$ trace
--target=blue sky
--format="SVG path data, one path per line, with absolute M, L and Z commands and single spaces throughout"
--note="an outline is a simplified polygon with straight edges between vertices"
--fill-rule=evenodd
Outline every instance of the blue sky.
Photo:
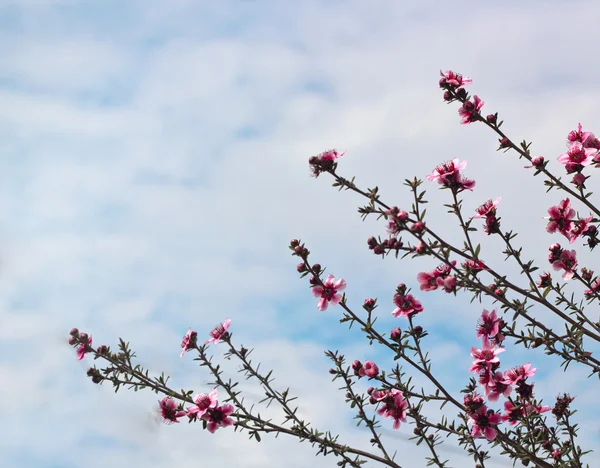
M 378 184 L 386 201 L 407 207 L 411 199 L 402 184 L 406 177 L 423 177 L 440 162 L 455 157 L 470 161 L 466 172 L 479 183 L 464 204 L 469 210 L 501 194 L 503 226 L 527 227 L 517 239 L 543 267 L 548 244 L 560 240 L 545 233 L 542 217 L 560 195 L 545 195 L 543 185 L 511 154 L 495 153 L 496 138 L 481 126 L 460 127 L 456 106 L 445 106 L 437 85 L 439 70 L 452 68 L 474 78 L 473 90 L 486 102 L 485 110 L 498 111 L 512 137 L 534 141 L 533 151 L 555 161 L 577 121 L 600 134 L 598 113 L 600 68 L 593 59 L 593 45 L 600 43 L 596 22 L 600 9 L 596 2 L 507 2 L 490 4 L 380 1 L 209 1 L 6 0 L 0 3 L 0 254 L 0 451 L 6 467 L 198 466 L 199 460 L 242 467 L 331 466 L 331 460 L 314 457 L 310 446 L 284 439 L 249 442 L 244 436 L 223 431 L 213 436 L 187 424 L 167 427 L 156 423 L 154 394 L 130 394 L 92 385 L 84 374 L 89 364 L 76 362 L 65 336 L 74 325 L 93 334 L 95 344 L 115 344 L 119 335 L 132 343 L 144 366 L 171 374 L 179 387 L 207 390 L 207 378 L 188 357 L 179 361 L 179 343 L 189 326 L 203 334 L 229 315 L 236 336 L 275 371 L 278 381 L 300 396 L 301 410 L 321 428 L 340 432 L 349 443 L 364 444 L 364 434 L 347 422 L 349 413 L 328 374 L 324 349 L 339 348 L 351 359 L 387 359 L 337 322 L 339 310 L 319 313 L 305 281 L 299 280 L 287 246 L 291 238 L 302 237 L 318 262 L 348 281 L 348 300 L 357 308 L 365 297 L 379 297 L 382 327 L 404 325 L 391 317 L 393 291 L 400 281 L 415 286 L 416 273 L 437 264 L 377 259 L 366 248 L 367 236 L 385 233 L 383 224 L 361 221 L 355 209 L 364 202 L 348 192 L 338 193 L 326 178 L 310 179 L 307 158 L 331 147 L 347 150 L 339 169 L 364 187 Z M 418 293 L 427 310 L 419 318 L 432 334 L 428 342 L 443 381 L 456 390 L 466 381 L 474 324 L 482 308 L 468 303 L 468 297 Z M 539 368 L 537 388 L 546 399 L 566 390 L 578 395 L 584 445 L 600 449 L 594 386 L 579 369 L 556 370 L 558 361 L 510 347 L 502 356 L 508 366 L 531 360 Z M 428 184 L 430 223 L 437 219 L 451 240 L 461 239 L 453 221 L 444 214 L 445 193 Z M 406 466 L 421 466 L 425 451 L 388 434 L 403 454 Z M 497 241 L 482 239 L 488 258 L 513 275 L 517 269 L 501 262 Z M 448 450 L 455 467 L 466 459 Z M 594 259 L 580 249 L 582 262 Z

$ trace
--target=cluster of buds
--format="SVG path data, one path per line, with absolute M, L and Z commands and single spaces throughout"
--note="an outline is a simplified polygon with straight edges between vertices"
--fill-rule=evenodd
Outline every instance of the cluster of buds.
M 388 218 L 388 224 L 387 231 L 390 236 L 396 236 L 402 231 L 407 230 L 407 222 L 409 218 L 409 214 L 405 211 L 395 206 L 384 212 Z
M 379 373 L 379 369 L 377 365 L 372 361 L 368 360 L 363 363 L 359 360 L 355 360 L 352 365 L 352 369 L 355 375 L 359 377 L 367 377 L 372 378 L 376 377 Z
M 383 255 L 387 252 L 392 251 L 399 252 L 404 246 L 402 239 L 395 238 L 385 239 L 379 242 L 375 237 L 371 236 L 367 242 L 369 249 L 373 251 L 374 254 L 379 255 Z
M 88 334 L 84 332 L 79 333 L 81 332 L 76 328 L 71 329 L 69 334 L 70 336 L 68 341 L 70 345 L 74 346 L 76 349 L 77 360 L 81 360 L 85 357 L 86 353 L 93 351 L 92 344 L 92 336 L 88 336 Z

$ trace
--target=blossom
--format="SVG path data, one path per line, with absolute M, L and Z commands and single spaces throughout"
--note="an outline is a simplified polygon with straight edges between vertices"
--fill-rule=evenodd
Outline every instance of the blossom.
M 227 331 L 230 326 L 231 320 L 230 318 L 226 318 L 226 319 L 223 323 L 216 326 L 210 333 L 211 338 L 206 341 L 205 340 L 205 344 L 212 343 L 216 344 L 226 335 Z
M 178 418 L 186 415 L 186 411 L 179 411 L 177 403 L 170 397 L 166 397 L 158 401 L 159 405 L 160 413 L 162 421 L 166 424 L 179 423 Z
M 594 217 L 590 216 L 586 218 L 581 218 L 573 222 L 573 224 L 569 233 L 570 237 L 570 243 L 574 243 L 577 239 L 588 232 L 592 226 L 590 223 Z
M 378 375 L 379 371 L 378 366 L 373 362 L 368 360 L 364 362 L 364 363 L 358 372 L 359 376 L 361 376 L 374 377 Z
M 508 422 L 512 426 L 516 425 L 524 415 L 523 408 L 519 406 L 515 406 L 511 401 L 505 401 L 504 404 L 504 408 L 506 412 L 502 417 L 503 422 Z
M 398 430 L 400 426 L 400 422 L 406 422 L 406 411 L 408 407 L 408 403 L 400 391 L 396 389 L 394 389 L 384 392 L 378 391 L 372 392 L 372 397 L 383 404 L 377 409 L 377 414 L 384 416 L 386 418 L 391 418 L 394 420 L 393 425 L 393 430 Z
M 441 164 L 436 167 L 432 173 L 426 176 L 427 179 L 432 182 L 437 181 L 439 184 L 457 191 L 461 191 L 467 189 L 472 190 L 475 185 L 475 181 L 464 178 L 459 172 L 466 167 L 467 161 L 461 162 L 457 157 L 449 161 Z
M 486 406 L 484 405 L 475 413 L 469 415 L 468 423 L 473 425 L 471 432 L 471 435 L 476 438 L 484 436 L 486 439 L 491 441 L 495 439 L 497 434 L 497 426 L 502 420 L 502 416 L 492 410 L 488 410 Z
M 197 343 L 197 332 L 192 330 L 193 329 L 188 329 L 188 330 L 182 341 L 181 346 L 182 350 L 179 358 L 183 358 L 185 352 L 195 347 Z
M 481 349 L 471 347 L 471 355 L 474 360 L 472 365 L 469 369 L 469 372 L 475 371 L 479 372 L 483 370 L 490 369 L 493 364 L 499 363 L 499 359 L 497 355 L 506 350 L 501 347 L 485 347 L 485 346 Z
M 577 172 L 590 164 L 598 153 L 598 149 L 594 148 L 586 148 L 580 141 L 574 141 L 569 146 L 567 152 L 562 154 L 556 159 L 564 165 L 568 173 Z
M 504 372 L 504 378 L 503 383 L 510 385 L 517 385 L 519 381 L 524 381 L 528 377 L 535 375 L 537 368 L 531 369 L 531 363 L 529 362 L 521 366 L 519 366 Z
M 392 311 L 392 315 L 397 318 L 401 316 L 408 318 L 410 315 L 419 313 L 423 311 L 423 307 L 421 302 L 416 299 L 413 295 L 409 294 L 403 295 L 396 293 L 394 296 L 393 301 L 397 308 Z
M 312 175 L 316 178 L 323 172 L 329 171 L 333 169 L 336 163 L 336 160 L 344 155 L 346 151 L 339 152 L 334 149 L 332 149 L 319 154 L 320 155 L 309 157 L 309 164 Z
M 89 337 L 84 333 L 78 336 L 81 341 L 79 345 L 76 348 L 76 352 L 77 360 L 83 360 L 86 353 L 90 351 L 90 348 L 92 344 L 92 336 L 90 335 Z
M 445 292 L 450 293 L 455 291 L 456 287 L 456 283 L 457 281 L 455 276 L 448 276 L 446 277 L 438 277 L 437 276 L 436 281 L 439 287 L 443 288 Z
M 504 377 L 503 372 L 497 371 L 492 373 L 491 372 L 491 377 L 484 388 L 484 394 L 490 402 L 497 402 L 500 396 L 508 397 L 512 392 L 513 387 L 504 383 Z
M 476 209 L 476 214 L 472 216 L 472 219 L 483 218 L 481 217 L 495 215 L 496 207 L 500 202 L 503 197 L 499 196 L 493 202 L 491 199 L 487 201 Z
M 473 83 L 472 78 L 464 77 L 459 73 L 454 72 L 449 70 L 443 73 L 440 69 L 440 74 L 442 77 L 439 82 L 440 87 L 451 87 L 456 88 Z
M 452 267 L 456 265 L 456 261 L 452 260 L 449 265 L 445 264 L 439 265 L 436 269 L 430 272 L 422 272 L 417 275 L 417 279 L 419 282 L 421 291 L 432 291 L 442 287 L 448 292 L 452 292 L 454 290 L 456 283 L 456 277 L 450 277 L 448 281 L 443 281 L 451 275 Z
M 317 306 L 318 310 L 325 311 L 328 307 L 328 303 L 330 302 L 334 305 L 338 305 L 342 298 L 342 294 L 338 293 L 346 288 L 346 284 L 345 280 L 340 278 L 336 282 L 333 275 L 329 274 L 327 278 L 323 283 L 323 285 L 314 285 L 312 288 L 312 292 L 315 297 L 319 297 L 320 299 Z
M 599 148 L 600 142 L 595 136 L 592 132 L 583 132 L 581 123 L 578 124 L 578 129 L 570 132 L 567 138 L 569 142 L 569 144 L 573 144 L 575 142 L 579 142 L 586 148 Z
M 458 114 L 462 117 L 461 124 L 469 124 L 476 121 L 480 115 L 480 111 L 485 103 L 479 97 L 475 95 L 473 98 L 473 102 L 469 101 L 465 101 L 462 107 L 458 109 Z
M 496 310 L 492 310 L 492 313 L 483 308 L 482 314 L 477 323 L 477 339 L 483 339 L 484 347 L 488 346 L 491 338 L 495 342 L 503 342 L 504 337 L 500 332 L 500 328 L 504 322 L 499 318 L 497 316 Z
M 193 400 L 195 405 L 187 409 L 187 415 L 191 418 L 200 418 L 210 409 L 216 408 L 218 404 L 218 391 L 219 390 L 215 389 L 208 394 L 204 393 L 198 394 L 193 397 Z
M 213 433 L 220 427 L 226 427 L 230 426 L 234 424 L 234 420 L 229 417 L 234 411 L 234 407 L 230 404 L 226 404 L 221 406 L 213 408 L 209 408 L 202 416 L 202 419 L 208 421 L 207 428 L 209 432 Z
M 547 210 L 550 217 L 545 219 L 549 219 L 546 229 L 548 233 L 553 233 L 558 231 L 570 240 L 570 235 L 569 231 L 571 230 L 575 214 L 575 210 L 570 205 L 570 199 L 566 198 L 557 205 L 556 206 L 552 206 Z
M 572 279 L 574 275 L 574 271 L 578 264 L 576 257 L 576 250 L 565 250 L 561 249 L 560 256 L 554 261 L 552 263 L 554 270 L 565 270 L 561 278 L 566 281 Z

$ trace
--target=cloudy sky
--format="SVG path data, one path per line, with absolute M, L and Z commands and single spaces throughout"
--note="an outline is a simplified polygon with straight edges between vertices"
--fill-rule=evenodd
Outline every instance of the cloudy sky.
M 517 239 L 543 267 L 549 244 L 563 239 L 546 234 L 541 216 L 561 195 L 545 195 L 542 183 L 512 154 L 495 153 L 496 137 L 480 125 L 460 126 L 456 105 L 446 106 L 437 87 L 440 69 L 454 69 L 474 78 L 473 91 L 486 101 L 485 111 L 499 112 L 511 137 L 534 141 L 533 152 L 554 160 L 564 149 L 566 134 L 579 123 L 599 133 L 600 69 L 592 55 L 600 38 L 597 22 L 600 6 L 594 1 L 469 2 L 322 0 L 289 1 L 231 0 L 0 0 L 0 419 L 0 451 L 5 467 L 195 467 L 216 463 L 238 467 L 334 466 L 334 459 L 314 458 L 310 445 L 266 437 L 260 445 L 231 430 L 211 435 L 192 425 L 161 426 L 156 419 L 156 396 L 148 392 L 135 394 L 92 385 L 85 375 L 89 363 L 76 361 L 65 337 L 73 325 L 94 335 L 94 344 L 115 345 L 119 336 L 131 342 L 144 366 L 171 374 L 175 387 L 208 391 L 207 377 L 190 358 L 179 361 L 180 340 L 190 326 L 203 335 L 225 317 L 231 317 L 234 335 L 275 371 L 278 383 L 300 397 L 301 411 L 321 429 L 338 431 L 348 443 L 361 444 L 369 437 L 352 423 L 335 384 L 330 381 L 324 349 L 340 349 L 351 359 L 390 359 L 338 324 L 339 310 L 318 312 L 305 280 L 299 280 L 287 246 L 291 238 L 302 237 L 316 261 L 347 280 L 349 305 L 359 308 L 365 296 L 379 297 L 383 332 L 404 323 L 391 317 L 393 289 L 402 281 L 414 287 L 417 272 L 438 264 L 376 258 L 366 248 L 366 237 L 386 232 L 374 219 L 363 223 L 355 210 L 361 198 L 332 188 L 327 177 L 309 178 L 307 158 L 329 148 L 347 149 L 339 170 L 365 188 L 378 184 L 386 202 L 409 208 L 410 198 L 402 183 L 406 177 L 424 177 L 436 164 L 454 157 L 469 160 L 467 174 L 479 183 L 464 203 L 469 210 L 501 194 L 503 226 L 523 231 Z M 426 309 L 419 319 L 432 334 L 426 343 L 443 382 L 456 391 L 467 382 L 474 323 L 484 305 L 469 304 L 469 297 L 419 293 Z M 538 370 L 536 390 L 549 402 L 562 390 L 576 394 L 584 447 L 600 449 L 596 382 L 587 383 L 585 369 L 559 370 L 557 360 L 509 346 L 502 359 L 509 366 L 532 360 Z M 444 215 L 445 194 L 429 183 L 429 225 L 459 241 L 455 220 Z M 424 449 L 406 442 L 413 430 L 408 424 L 386 438 L 404 466 L 423 466 Z M 517 269 L 501 261 L 497 241 L 484 239 L 484 255 L 512 274 Z M 467 460 L 448 442 L 442 452 L 458 467 Z M 250 385 L 248 399 L 261 397 Z M 490 467 L 510 466 L 499 458 Z

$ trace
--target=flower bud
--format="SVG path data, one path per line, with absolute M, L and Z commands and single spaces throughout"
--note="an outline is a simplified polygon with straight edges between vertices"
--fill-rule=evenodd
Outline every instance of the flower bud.
M 76 328 L 72 328 L 69 333 L 72 336 L 77 336 L 79 334 L 79 330 Z
M 486 118 L 487 122 L 493 125 L 496 125 L 497 121 L 497 114 L 488 114 Z
M 306 267 L 304 263 L 299 263 L 297 266 L 297 270 L 300 274 L 301 273 L 305 271 L 306 271 Z
M 402 334 L 400 329 L 398 328 L 394 328 L 390 333 L 390 338 L 392 341 L 399 342 L 401 338 Z

